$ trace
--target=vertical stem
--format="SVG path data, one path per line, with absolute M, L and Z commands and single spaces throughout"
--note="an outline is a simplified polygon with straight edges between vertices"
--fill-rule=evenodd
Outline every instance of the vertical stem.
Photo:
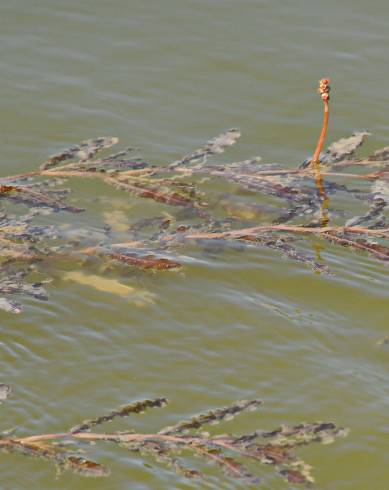
M 324 115 L 322 128 L 320 136 L 312 159 L 310 166 L 316 165 L 320 163 L 320 154 L 324 145 L 328 127 L 329 115 L 329 99 L 330 85 L 329 87 L 330 79 L 321 79 L 319 82 L 319 87 L 318 91 L 324 103 Z
M 320 156 L 325 140 L 328 126 L 329 116 L 329 105 L 327 100 L 324 100 L 324 113 L 323 124 L 320 136 L 317 145 L 315 152 L 312 159 L 312 165 L 316 164 L 320 162 Z
M 321 203 L 320 207 L 321 217 L 321 226 L 327 226 L 329 222 L 329 214 L 328 210 L 329 206 L 329 200 L 325 190 L 324 182 L 320 170 L 320 155 L 324 145 L 328 128 L 329 116 L 329 91 L 330 93 L 329 79 L 321 79 L 319 82 L 319 89 L 318 91 L 324 103 L 324 115 L 322 129 L 310 166 L 314 168 L 316 185 L 318 189 Z

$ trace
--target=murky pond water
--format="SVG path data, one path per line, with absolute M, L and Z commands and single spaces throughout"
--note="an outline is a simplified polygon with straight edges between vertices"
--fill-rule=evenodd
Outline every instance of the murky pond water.
M 262 248 L 218 251 L 192 246 L 191 256 L 199 259 L 186 264 L 182 272 L 153 274 L 131 271 L 119 278 L 126 286 L 138 289 L 138 302 L 72 280 L 76 264 L 60 263 L 47 272 L 54 277 L 48 302 L 28 301 L 21 316 L 1 312 L 0 362 L 1 381 L 13 385 L 13 398 L 1 407 L 3 429 L 16 426 L 25 434 L 61 431 L 89 417 L 134 399 L 163 395 L 171 399 L 170 408 L 120 424 L 147 432 L 209 408 L 223 406 L 235 400 L 259 397 L 265 401 L 258 414 L 240 418 L 230 428 L 239 432 L 303 421 L 332 420 L 351 429 L 349 437 L 327 447 L 308 447 L 300 453 L 314 467 L 318 488 L 330 490 L 384 490 L 389 487 L 388 418 L 388 349 L 376 343 L 388 334 L 388 269 L 371 257 L 322 243 L 322 256 L 334 275 L 317 275 L 304 265 L 280 258 L 280 253 Z M 87 0 L 81 1 L 17 0 L 0 3 L 0 122 L 2 175 L 32 170 L 51 153 L 84 139 L 104 135 L 117 135 L 125 145 L 139 146 L 145 161 L 172 162 L 228 127 L 240 126 L 244 137 L 224 158 L 233 161 L 260 154 L 265 161 L 296 165 L 312 152 L 321 124 L 320 102 L 313 94 L 319 77 L 332 76 L 334 90 L 330 140 L 349 135 L 355 129 L 370 129 L 373 134 L 366 146 L 368 150 L 389 144 L 387 33 L 388 2 L 351 0 L 341 2 L 226 0 Z M 149 461 L 103 444 L 92 450 L 95 457 L 112 468 L 110 479 L 90 480 L 66 473 L 57 478 L 53 467 L 43 461 L 2 454 L 2 489 L 124 489 L 245 488 L 245 484 L 214 474 L 208 483 L 190 482 Z M 73 227 L 102 226 L 113 214 L 132 221 L 161 212 L 178 213 L 177 209 L 145 202 L 89 181 L 75 184 L 71 202 L 89 210 L 72 219 Z M 268 468 L 258 468 L 265 488 L 282 489 L 291 487 Z

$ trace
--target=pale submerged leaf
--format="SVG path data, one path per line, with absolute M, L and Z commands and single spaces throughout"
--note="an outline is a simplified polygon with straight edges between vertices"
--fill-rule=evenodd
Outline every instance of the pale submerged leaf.
M 74 282 L 91 287 L 99 291 L 117 295 L 127 299 L 128 301 L 136 306 L 147 306 L 155 303 L 156 295 L 146 290 L 136 288 L 122 284 L 118 280 L 105 278 L 97 275 L 88 274 L 78 271 L 72 271 L 66 273 L 63 277 L 65 280 Z
M 108 211 L 103 213 L 104 222 L 109 226 L 112 231 L 117 232 L 124 232 L 128 231 L 129 227 L 129 222 L 128 217 L 124 211 L 118 210 L 114 210 L 112 211 Z

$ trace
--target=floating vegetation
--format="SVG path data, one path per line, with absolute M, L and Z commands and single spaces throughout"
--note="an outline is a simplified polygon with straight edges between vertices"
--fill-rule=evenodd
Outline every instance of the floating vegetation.
M 136 401 L 105 414 L 84 421 L 66 432 L 19 437 L 14 429 L 0 433 L 0 451 L 41 458 L 55 464 L 58 471 L 68 470 L 83 476 L 103 477 L 110 474 L 110 469 L 85 457 L 89 445 L 101 441 L 113 443 L 132 453 L 147 460 L 154 460 L 189 478 L 203 478 L 201 464 L 192 461 L 196 468 L 188 467 L 194 456 L 215 465 L 232 478 L 242 479 L 248 484 L 258 485 L 261 480 L 251 471 L 259 463 L 272 466 L 289 483 L 306 485 L 313 482 L 312 468 L 296 455 L 296 451 L 301 447 L 316 443 L 328 444 L 340 437 L 347 435 L 347 430 L 336 426 L 331 422 L 305 423 L 294 426 L 284 425 L 272 431 L 259 430 L 243 435 L 218 434 L 210 428 L 214 425 L 232 420 L 236 416 L 248 411 L 257 410 L 263 403 L 259 400 L 250 400 L 240 401 L 224 408 L 208 411 L 154 433 L 140 433 L 130 430 L 111 432 L 90 432 L 94 428 L 118 418 L 123 418 L 136 414 L 142 414 L 148 409 L 165 407 L 169 401 L 165 397 Z M 0 401 L 4 401 L 10 393 L 10 388 L 2 383 L 0 387 Z
M 323 152 L 329 118 L 329 79 L 322 79 L 318 89 L 324 104 L 323 128 L 313 157 L 294 168 L 265 163 L 258 157 L 230 163 L 210 163 L 210 158 L 220 155 L 239 140 L 241 132 L 233 128 L 210 140 L 203 146 L 171 164 L 151 164 L 135 157 L 131 148 L 98 159 L 98 154 L 117 144 L 118 138 L 104 137 L 82 142 L 51 157 L 35 171 L 0 178 L 0 309 L 19 314 L 22 308 L 15 297 L 26 295 L 43 300 L 48 299 L 42 283 L 50 281 L 45 264 L 62 259 L 77 261 L 77 269 L 64 277 L 85 285 L 93 278 L 91 285 L 100 290 L 114 290 L 124 297 L 132 287 L 120 283 L 114 284 L 97 277 L 94 271 L 80 272 L 78 267 L 88 267 L 88 257 L 101 262 L 101 269 L 118 266 L 151 271 L 179 270 L 185 265 L 176 251 L 192 242 L 202 246 L 210 241 L 216 241 L 219 249 L 239 243 L 240 247 L 262 247 L 274 250 L 286 258 L 305 264 L 317 273 L 328 273 L 329 269 L 317 252 L 317 245 L 306 237 L 367 254 L 386 264 L 389 259 L 388 205 L 389 201 L 389 147 L 381 148 L 368 157 L 358 157 L 356 153 L 368 136 L 367 132 L 357 132 L 332 144 Z M 63 187 L 65 181 L 72 183 L 76 178 L 97 180 L 118 190 L 122 195 L 157 203 L 161 208 L 156 217 L 137 218 L 128 209 L 105 208 L 101 216 L 101 228 L 84 229 L 84 237 L 75 239 L 76 230 L 66 230 L 53 219 L 50 225 L 48 215 L 55 213 L 80 213 L 84 210 L 68 203 L 69 189 Z M 233 185 L 234 192 L 219 194 L 210 191 L 213 182 L 221 179 Z M 337 195 L 351 204 L 346 211 L 338 204 Z M 274 202 L 265 206 L 260 202 L 264 194 Z M 42 282 L 33 281 L 40 274 L 44 274 Z M 348 209 L 360 209 L 358 215 Z M 104 197 L 89 196 L 96 201 Z M 151 295 L 145 303 L 153 303 Z

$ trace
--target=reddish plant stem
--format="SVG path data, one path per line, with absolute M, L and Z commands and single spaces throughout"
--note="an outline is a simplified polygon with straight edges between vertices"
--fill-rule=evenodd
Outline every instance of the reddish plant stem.
M 30 445 L 39 443 L 45 441 L 70 439 L 71 440 L 97 441 L 101 440 L 121 443 L 125 443 L 151 441 L 156 441 L 167 442 L 199 448 L 205 444 L 210 444 L 234 451 L 239 452 L 238 449 L 219 438 L 212 438 L 206 439 L 190 436 L 177 436 L 161 434 L 157 433 L 153 434 L 129 433 L 100 433 L 80 432 L 72 433 L 67 431 L 62 433 L 51 433 L 19 438 L 5 439 L 0 440 L 0 446 L 12 446 L 12 444 Z
M 311 165 L 319 164 L 320 162 L 319 158 L 323 148 L 327 132 L 329 119 L 329 106 L 328 101 L 324 100 L 324 113 L 323 124 L 320 136 L 317 145 L 315 152 L 312 159 Z
M 127 170 L 127 171 L 108 174 L 105 172 L 98 172 L 70 170 L 57 170 L 56 168 L 51 170 L 41 170 L 28 172 L 14 175 L 10 176 L 0 177 L 0 181 L 13 181 L 31 177 L 76 177 L 99 178 L 103 180 L 114 175 L 119 178 L 125 178 L 131 176 L 141 176 L 149 174 L 155 171 L 154 170 L 144 169 Z
M 319 82 L 319 92 L 324 103 L 324 115 L 322 129 L 320 135 L 310 166 L 314 166 L 320 164 L 320 154 L 323 148 L 326 137 L 328 127 L 329 115 L 329 99 L 330 85 L 329 87 L 330 79 L 321 79 Z

